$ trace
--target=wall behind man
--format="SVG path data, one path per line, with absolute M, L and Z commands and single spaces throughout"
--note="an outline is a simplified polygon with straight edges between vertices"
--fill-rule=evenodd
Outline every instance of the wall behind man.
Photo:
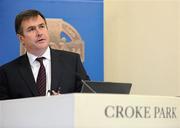
M 111 0 L 105 0 L 104 3 L 104 47 L 104 77 L 105 81 L 131 82 L 133 85 L 131 94 L 138 94 L 161 95 L 180 95 L 180 77 L 179 79 L 180 71 L 180 43 L 179 41 L 180 37 L 179 33 L 180 27 L 180 20 L 179 22 L 180 14 L 180 2 L 177 0 Z

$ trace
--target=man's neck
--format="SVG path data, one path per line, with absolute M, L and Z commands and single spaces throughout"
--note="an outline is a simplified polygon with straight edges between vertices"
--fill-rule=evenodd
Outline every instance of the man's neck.
M 45 49 L 40 50 L 38 51 L 32 52 L 26 51 L 29 53 L 35 56 L 40 57 L 47 51 L 48 47 Z

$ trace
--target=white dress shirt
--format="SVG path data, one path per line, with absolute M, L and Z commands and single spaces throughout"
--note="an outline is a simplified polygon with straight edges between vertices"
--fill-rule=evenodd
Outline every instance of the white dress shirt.
M 43 59 L 43 63 L 46 71 L 46 95 L 48 94 L 47 91 L 51 89 L 51 59 L 50 52 L 50 48 L 48 47 L 44 54 L 42 56 L 39 57 L 44 57 L 46 59 Z M 35 82 L 36 82 L 38 73 L 40 66 L 40 64 L 37 60 L 36 62 L 36 58 L 37 58 L 40 56 L 36 56 L 28 52 L 27 51 L 27 55 L 30 63 L 34 78 Z

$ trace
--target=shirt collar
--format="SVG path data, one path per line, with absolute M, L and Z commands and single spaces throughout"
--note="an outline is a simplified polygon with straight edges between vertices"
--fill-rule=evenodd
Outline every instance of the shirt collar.
M 40 57 L 38 56 L 36 56 L 28 52 L 27 51 L 27 55 L 29 59 L 31 65 L 35 62 L 36 58 Z M 49 46 L 41 57 L 44 57 L 48 60 L 52 59 L 50 57 L 50 49 Z

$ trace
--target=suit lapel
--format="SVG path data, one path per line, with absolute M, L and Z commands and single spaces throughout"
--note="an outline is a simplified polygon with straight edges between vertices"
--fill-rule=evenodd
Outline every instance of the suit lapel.
M 36 87 L 35 82 L 31 68 L 27 55 L 26 53 L 25 55 L 23 55 L 21 60 L 20 63 L 19 70 L 23 80 L 27 83 L 26 84 L 34 96 L 37 96 L 38 94 Z
M 58 89 L 61 85 L 61 83 L 60 83 L 62 80 L 63 75 L 62 75 L 64 71 L 62 68 L 63 67 L 62 65 L 62 61 L 60 60 L 60 56 L 58 55 L 57 54 L 54 50 L 51 49 L 51 89 Z

